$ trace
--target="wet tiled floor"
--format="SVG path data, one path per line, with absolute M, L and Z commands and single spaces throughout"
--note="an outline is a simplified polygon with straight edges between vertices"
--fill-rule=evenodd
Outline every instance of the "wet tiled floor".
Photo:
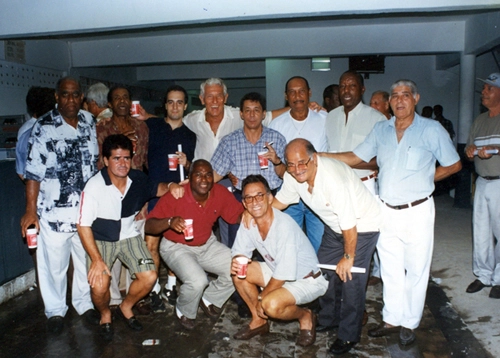
M 90 326 L 71 309 L 65 318 L 65 326 L 63 332 L 57 336 L 49 334 L 46 329 L 46 320 L 38 290 L 34 289 L 2 305 L 0 316 L 0 357 L 199 357 L 217 358 L 222 357 L 329 357 L 328 348 L 335 338 L 336 332 L 318 333 L 316 342 L 312 347 L 304 348 L 294 345 L 300 327 L 297 322 L 272 322 L 270 334 L 255 337 L 248 341 L 237 341 L 231 337 L 247 320 L 238 317 L 236 304 L 230 300 L 226 305 L 223 313 L 217 322 L 212 322 L 199 309 L 196 328 L 192 331 L 186 331 L 178 324 L 172 307 L 168 307 L 167 312 L 138 316 L 144 325 L 144 330 L 140 332 L 131 331 L 122 321 L 115 321 L 115 335 L 113 341 L 108 343 L 102 340 L 97 333 L 97 327 Z M 379 338 L 367 337 L 367 330 L 380 322 L 381 300 L 381 284 L 369 288 L 367 298 L 368 323 L 363 329 L 361 341 L 346 357 L 451 357 L 452 353 L 449 345 L 430 311 L 426 308 L 422 322 L 416 332 L 418 341 L 409 348 L 402 348 L 398 343 L 398 335 Z M 145 346 L 141 343 L 147 339 L 161 340 L 159 345 Z

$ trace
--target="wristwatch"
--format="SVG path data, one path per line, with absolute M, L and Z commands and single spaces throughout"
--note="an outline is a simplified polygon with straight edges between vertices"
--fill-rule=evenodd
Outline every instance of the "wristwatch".
M 259 293 L 258 297 L 257 297 L 259 302 L 263 301 L 262 300 L 262 297 Z
M 172 222 L 172 217 L 170 217 L 167 222 L 168 224 L 168 228 L 170 228 L 171 220 Z
M 348 260 L 351 259 L 353 259 L 355 255 L 352 256 L 346 253 L 344 253 L 344 258 Z

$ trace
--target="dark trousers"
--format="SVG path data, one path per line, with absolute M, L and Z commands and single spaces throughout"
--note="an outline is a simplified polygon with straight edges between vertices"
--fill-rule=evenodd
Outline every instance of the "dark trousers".
M 355 342 L 359 342 L 361 333 L 363 313 L 365 308 L 366 289 L 366 285 L 369 274 L 370 264 L 373 253 L 379 237 L 379 232 L 366 232 L 362 233 L 358 233 L 357 243 L 354 261 L 354 266 L 361 267 L 366 269 L 366 273 L 352 273 L 352 280 L 343 283 L 334 270 L 323 270 L 329 280 L 329 284 L 326 294 L 319 299 L 321 309 L 319 315 L 319 323 L 324 326 L 339 326 L 337 338 L 346 341 Z M 327 264 L 336 265 L 340 261 L 344 254 L 344 240 L 343 235 L 335 232 L 329 227 L 325 225 L 325 230 L 318 253 L 318 259 L 321 264 Z

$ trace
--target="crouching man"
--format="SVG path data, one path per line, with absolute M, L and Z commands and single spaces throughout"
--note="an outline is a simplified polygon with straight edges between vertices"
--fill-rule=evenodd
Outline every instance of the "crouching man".
M 176 315 L 181 326 L 188 330 L 194 330 L 198 307 L 202 308 L 205 314 L 212 319 L 217 319 L 222 311 L 222 307 L 234 291 L 230 274 L 231 251 L 228 247 L 218 242 L 212 230 L 214 224 L 220 216 L 229 223 L 234 224 L 239 222 L 243 207 L 226 188 L 219 184 L 214 184 L 214 173 L 211 165 L 207 160 L 200 159 L 191 164 L 189 176 L 189 184 L 185 185 L 185 195 L 177 200 L 171 195 L 166 195 L 160 199 L 154 209 L 149 213 L 145 228 L 146 233 L 156 235 L 163 233 L 163 238 L 160 245 L 160 254 L 170 269 L 174 271 L 182 283 L 176 303 Z M 217 279 L 209 281 L 206 272 L 217 275 Z M 192 220 L 192 229 L 186 227 L 187 220 Z
M 127 266 L 134 279 L 125 298 L 116 310 L 116 315 L 126 322 L 130 328 L 137 331 L 142 329 L 142 325 L 134 316 L 132 310 L 133 305 L 149 293 L 157 278 L 155 266 L 150 253 L 134 222 L 134 218 L 146 202 L 153 197 L 163 195 L 168 189 L 167 183 L 153 184 L 145 174 L 140 171 L 131 169 L 132 143 L 125 135 L 109 135 L 103 142 L 102 151 L 105 167 L 88 181 L 82 194 L 77 228 L 83 245 L 87 253 L 88 281 L 91 287 L 91 296 L 95 306 L 101 314 L 100 333 L 105 340 L 111 340 L 113 336 L 112 315 L 109 307 L 110 295 L 110 269 L 117 258 Z
M 255 336 L 269 332 L 268 318 L 283 320 L 299 320 L 300 332 L 296 344 L 304 347 L 314 344 L 316 337 L 316 315 L 310 310 L 297 306 L 311 302 L 326 292 L 328 284 L 318 268 L 318 260 L 312 245 L 301 229 L 290 216 L 272 207 L 273 196 L 266 180 L 260 175 L 250 175 L 242 183 L 242 197 L 244 206 L 256 223 L 246 228 L 241 224 L 232 251 L 233 257 L 231 271 L 235 288 L 249 307 L 252 315 L 251 322 L 234 335 L 235 339 L 247 340 Z M 236 258 L 243 256 L 250 258 L 256 248 L 266 262 L 249 262 L 246 278 L 242 279 L 237 276 L 240 266 Z M 262 293 L 258 291 L 258 287 L 263 287 Z

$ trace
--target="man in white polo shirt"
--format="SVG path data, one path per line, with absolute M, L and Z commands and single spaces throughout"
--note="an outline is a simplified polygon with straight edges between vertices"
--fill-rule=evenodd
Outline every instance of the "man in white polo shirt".
M 84 248 L 87 253 L 88 281 L 91 287 L 91 293 L 94 304 L 101 314 L 100 333 L 105 340 L 112 340 L 113 331 L 111 312 L 109 307 L 110 295 L 111 267 L 117 258 L 126 265 L 134 279 L 129 288 L 127 295 L 114 313 L 123 320 L 132 330 L 142 330 L 142 324 L 133 316 L 132 306 L 148 294 L 156 281 L 157 275 L 153 259 L 135 223 L 134 218 L 146 202 L 153 197 L 160 196 L 169 191 L 166 183 L 154 184 L 145 174 L 138 170 L 131 169 L 131 161 L 133 150 L 132 141 L 122 134 L 108 136 L 103 142 L 102 153 L 105 167 L 88 181 L 82 193 L 77 228 Z

